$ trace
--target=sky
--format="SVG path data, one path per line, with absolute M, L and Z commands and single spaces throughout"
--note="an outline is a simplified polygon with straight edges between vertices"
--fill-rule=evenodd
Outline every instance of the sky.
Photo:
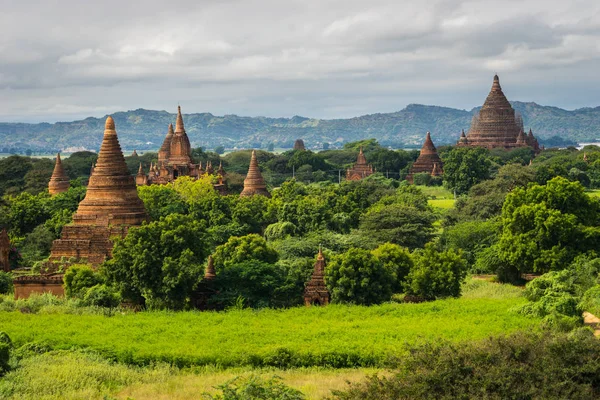
M 0 0 L 0 122 L 66 121 L 142 108 L 175 112 L 179 103 L 184 113 L 210 112 L 216 115 L 233 114 L 250 116 L 344 118 L 374 113 L 397 111 L 412 103 L 470 109 L 482 104 L 497 72 L 508 100 L 528 101 L 570 109 L 600 106 L 600 0 L 506 0 L 502 1 L 422 0 L 222 0 L 162 1 Z

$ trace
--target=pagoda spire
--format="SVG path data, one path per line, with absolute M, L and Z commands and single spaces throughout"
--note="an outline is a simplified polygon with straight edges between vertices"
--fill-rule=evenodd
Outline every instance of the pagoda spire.
M 247 175 L 244 181 L 244 188 L 240 195 L 243 197 L 257 195 L 262 195 L 270 197 L 270 193 L 266 190 L 266 184 L 262 175 L 260 171 L 255 150 L 252 150 L 251 158 L 249 167 Z
M 205 271 L 204 279 L 210 281 L 215 279 L 216 277 L 216 273 L 214 265 L 214 263 L 212 255 L 209 255 L 207 265 Z
M 178 106 L 178 110 L 174 132 L 170 142 L 169 159 L 169 164 L 183 166 L 188 166 L 191 162 L 191 145 L 189 139 L 185 130 L 180 106 Z
M 69 179 L 65 171 L 61 160 L 60 153 L 57 153 L 55 165 L 48 187 L 49 193 L 52 195 L 54 195 L 68 191 L 70 185 L 69 183 Z

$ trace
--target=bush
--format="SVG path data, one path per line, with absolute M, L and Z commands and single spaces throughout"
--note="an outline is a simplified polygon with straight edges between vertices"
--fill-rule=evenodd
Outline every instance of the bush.
M 498 337 L 479 342 L 462 344 L 440 343 L 431 343 L 411 349 L 406 354 L 397 371 L 391 376 L 371 376 L 366 382 L 352 385 L 350 389 L 342 392 L 334 392 L 333 398 L 340 400 L 445 399 L 584 399 L 600 398 L 600 343 L 587 329 L 568 334 L 551 335 L 547 333 L 537 334 L 518 333 L 507 337 Z
M 13 347 L 12 342 L 9 336 L 4 332 L 0 332 L 0 376 L 5 375 L 3 374 L 9 370 L 9 365 L 10 355 Z
M 396 293 L 402 290 L 402 286 L 413 265 L 413 261 L 411 256 L 407 249 L 395 244 L 385 243 L 380 246 L 372 252 L 378 259 L 393 275 L 393 285 L 392 290 Z
M 446 297 L 459 297 L 461 292 L 461 286 L 466 276 L 466 262 L 462 256 L 462 251 L 455 252 L 454 250 L 439 251 L 433 243 L 428 243 L 423 250 L 418 250 L 413 253 L 413 258 L 415 266 L 411 270 L 404 286 L 407 294 L 430 300 Z
M 223 393 L 212 396 L 208 394 L 204 394 L 205 399 L 220 400 L 302 400 L 306 397 L 299 391 L 286 385 L 282 382 L 281 378 L 274 376 L 270 379 L 266 381 L 259 377 L 253 375 L 247 378 L 243 378 L 237 377 L 217 387 Z
M 94 270 L 88 265 L 74 265 L 67 269 L 64 275 L 64 287 L 66 296 L 70 298 L 83 298 L 88 289 L 99 284 L 101 280 Z
M 119 294 L 113 289 L 103 284 L 98 284 L 88 289 L 85 294 L 83 298 L 83 304 L 87 306 L 92 306 L 108 308 L 115 308 L 119 306 L 121 302 L 121 298 Z
M 11 273 L 0 271 L 0 294 L 8 294 L 12 293 L 13 289 L 13 278 Z

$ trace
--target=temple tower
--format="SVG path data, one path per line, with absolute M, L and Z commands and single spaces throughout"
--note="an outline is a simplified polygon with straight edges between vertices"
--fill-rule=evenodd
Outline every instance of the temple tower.
M 494 75 L 492 87 L 483 105 L 478 114 L 473 117 L 470 129 L 466 137 L 461 136 L 457 145 L 460 146 L 472 146 L 488 148 L 499 148 L 511 149 L 520 147 L 531 146 L 536 152 L 540 151 L 532 143 L 519 141 L 519 135 L 523 129 L 523 122 L 521 116 L 517 114 L 504 94 L 501 88 L 498 75 Z
M 330 295 L 324 280 L 324 272 L 326 264 L 321 248 L 320 247 L 316 262 L 314 266 L 314 270 L 310 280 L 305 286 L 304 297 L 305 306 L 318 305 L 324 306 L 329 304 L 330 299 Z
M 50 194 L 54 195 L 68 191 L 70 186 L 68 177 L 63 167 L 60 155 L 58 152 L 56 159 L 54 170 L 49 182 L 48 189 Z
M 208 281 L 213 281 L 216 277 L 216 273 L 214 265 L 214 263 L 212 255 L 209 255 L 206 268 L 205 271 L 204 279 Z
M 10 261 L 9 257 L 10 253 L 10 240 L 7 233 L 6 229 L 3 229 L 0 233 L 0 271 L 10 272 Z
M 302 139 L 297 139 L 294 144 L 293 150 L 306 150 L 305 145 Z
M 430 132 L 427 132 L 425 141 L 418 157 L 411 167 L 407 180 L 412 183 L 414 174 L 421 173 L 427 173 L 433 176 L 440 176 L 443 172 L 442 168 L 443 164 L 431 139 Z
M 357 161 L 352 168 L 347 169 L 346 174 L 346 180 L 359 180 L 364 178 L 373 174 L 373 170 L 372 165 L 369 165 L 364 155 L 362 147 L 361 147 L 358 154 Z
M 181 167 L 185 166 L 187 168 L 191 163 L 191 147 L 189 139 L 185 130 L 180 106 L 178 106 L 178 110 L 175 128 L 175 130 L 171 139 L 169 153 L 169 164 L 177 167 Z
M 244 188 L 240 195 L 243 197 L 257 195 L 262 195 L 268 197 L 272 197 L 266 188 L 266 184 L 262 175 L 260 171 L 257 159 L 255 150 L 253 150 L 251 156 L 249 168 L 247 175 L 244 181 Z
M 170 157 L 170 153 L 171 141 L 174 135 L 173 125 L 169 123 L 168 131 L 166 136 L 161 146 L 158 153 L 158 164 L 168 163 L 169 157 Z

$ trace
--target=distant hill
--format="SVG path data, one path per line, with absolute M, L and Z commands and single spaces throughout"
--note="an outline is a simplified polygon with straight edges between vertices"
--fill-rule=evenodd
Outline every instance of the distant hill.
M 381 144 L 396 147 L 420 146 L 426 132 L 430 131 L 436 145 L 455 143 L 462 129 L 468 130 L 472 116 L 477 109 L 469 111 L 442 107 L 411 104 L 401 111 L 391 113 L 366 115 L 348 119 L 314 119 L 297 116 L 290 118 L 244 117 L 235 115 L 215 116 L 209 113 L 184 114 L 185 126 L 193 146 L 212 148 L 222 144 L 227 148 L 256 148 L 265 147 L 272 141 L 276 147 L 292 147 L 296 138 L 303 138 L 308 148 L 319 146 L 324 142 L 336 144 L 368 138 L 376 138 Z M 97 151 L 100 146 L 105 118 L 90 118 L 79 121 L 35 124 L 13 123 L 0 123 L 0 152 L 18 149 L 47 150 L 86 149 Z M 600 141 L 600 107 L 579 109 L 572 111 L 531 103 L 513 102 L 513 107 L 522 114 L 526 128 L 531 127 L 542 143 L 553 135 L 563 139 L 578 142 Z M 113 113 L 122 147 L 126 149 L 150 150 L 159 148 L 166 133 L 168 124 L 175 121 L 175 115 L 167 111 L 138 110 Z

